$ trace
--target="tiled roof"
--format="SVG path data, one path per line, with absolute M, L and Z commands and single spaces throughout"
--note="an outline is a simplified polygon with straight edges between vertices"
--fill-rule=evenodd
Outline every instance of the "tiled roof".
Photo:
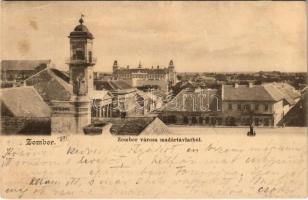
M 111 133 L 119 135 L 134 134 L 138 135 L 139 134 L 155 119 L 153 118 L 135 118 L 131 119 L 127 118 L 128 119 L 124 119 L 120 120 L 120 123 L 111 123 L 113 124 L 111 128 Z
M 15 117 L 49 117 L 50 115 L 50 109 L 49 107 L 40 96 L 33 87 L 27 87 L 29 86 L 25 87 L 17 87 L 11 88 L 1 89 L 1 97 L 0 97 L 2 104 L 10 114 L 14 116 Z
M 133 87 L 130 85 L 126 82 L 122 80 L 116 80 L 108 81 L 102 80 L 104 81 L 100 80 L 99 80 L 95 81 L 96 88 L 99 90 L 101 89 L 110 90 L 121 90 L 130 89 Z
M 61 101 L 65 101 L 70 99 L 72 94 L 73 94 L 73 89 L 72 85 L 68 82 L 69 78 L 59 70 L 55 69 L 48 68 L 48 69 L 43 70 L 36 74 L 26 79 L 26 85 L 33 86 L 35 88 L 45 101 L 57 100 Z
M 42 64 L 47 65 L 51 63 L 51 60 L 2 60 L 1 63 L 1 69 L 2 71 L 13 70 L 36 70 L 34 69 Z
M 295 103 L 295 99 L 300 97 L 300 93 L 296 91 L 293 87 L 287 84 L 274 83 L 270 83 L 268 84 L 258 85 L 254 85 L 250 87 L 246 85 L 240 85 L 236 88 L 232 85 L 223 85 L 223 100 L 228 101 L 272 101 L 274 102 L 279 101 L 283 99 L 289 103 L 290 105 L 294 105 Z
M 274 83 L 275 86 L 283 92 L 293 99 L 299 98 L 301 95 L 299 91 L 296 91 L 294 87 L 288 84 L 284 83 Z
M 279 92 L 276 97 L 276 95 L 271 96 L 267 89 L 266 91 L 265 86 L 259 85 L 254 85 L 254 86 L 250 88 L 246 85 L 240 85 L 236 88 L 232 85 L 223 85 L 223 100 L 228 101 L 277 101 L 280 99 L 278 98 Z

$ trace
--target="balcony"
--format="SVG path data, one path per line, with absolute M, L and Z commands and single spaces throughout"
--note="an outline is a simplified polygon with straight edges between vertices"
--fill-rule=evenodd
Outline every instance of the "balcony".
M 82 65 L 84 64 L 91 65 L 95 65 L 96 63 L 96 59 L 97 61 L 96 57 L 92 57 L 91 59 L 87 58 L 83 59 L 69 58 L 66 59 L 66 64 Z

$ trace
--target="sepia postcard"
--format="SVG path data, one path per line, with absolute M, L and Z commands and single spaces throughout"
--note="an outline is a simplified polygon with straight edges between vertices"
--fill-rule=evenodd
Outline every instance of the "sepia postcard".
M 1 103 L 0 156 L 0 197 L 4 199 L 85 198 L 253 198 L 304 198 L 308 196 L 307 145 L 308 141 L 307 128 L 308 89 L 307 84 L 307 6 L 305 1 L 77 1 L 29 1 L 1 1 L 1 78 L 0 99 Z

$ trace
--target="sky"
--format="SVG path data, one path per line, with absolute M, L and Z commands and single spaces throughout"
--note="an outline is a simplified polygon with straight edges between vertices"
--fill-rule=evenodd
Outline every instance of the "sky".
M 207 1 L 183 2 L 179 1 L 173 2 L 97 2 L 47 2 L 2 2 L 1 17 L 1 59 L 51 59 L 59 69 L 68 70 L 65 59 L 69 57 L 69 41 L 68 36 L 77 24 L 81 14 L 85 14 L 84 23 L 95 37 L 94 41 L 93 54 L 97 59 L 97 63 L 94 67 L 94 71 L 112 71 L 113 60 L 117 60 L 120 66 L 136 66 L 141 62 L 144 67 L 158 66 L 167 66 L 171 58 L 178 72 L 229 72 L 270 71 L 274 70 L 283 71 L 307 71 L 307 38 L 306 6 L 304 1 L 294 2 L 272 2 L 266 1 L 230 2 L 226 1 L 220 2 Z

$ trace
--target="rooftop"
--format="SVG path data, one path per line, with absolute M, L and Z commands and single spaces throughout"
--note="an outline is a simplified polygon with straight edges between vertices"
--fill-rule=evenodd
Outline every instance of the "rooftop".
M 126 81 L 120 80 L 95 80 L 95 84 L 97 89 L 100 90 L 100 89 L 111 90 L 121 90 L 132 89 L 132 86 L 127 83 Z
M 238 86 L 230 85 L 223 85 L 223 100 L 228 101 L 263 101 L 274 102 L 279 101 L 283 99 L 289 103 L 290 105 L 294 105 L 295 103 L 295 99 L 300 97 L 300 93 L 296 91 L 293 87 L 287 84 L 277 83 L 267 83 L 269 84 L 257 85 L 253 85 L 250 87 L 246 85 L 236 85 Z
M 51 60 L 2 60 L 1 63 L 1 69 L 2 71 L 15 70 L 34 70 L 39 66 L 45 66 L 47 67 L 50 63 L 51 65 Z
M 99 122 L 95 122 L 92 126 L 95 126 L 95 124 L 106 124 L 111 123 L 112 125 L 110 129 L 110 133 L 114 135 L 133 135 L 148 134 L 152 133 L 153 134 L 161 134 L 170 133 L 167 126 L 157 118 L 155 117 L 132 117 L 128 118 L 111 118 L 107 119 L 99 120 Z
M 24 86 L 26 87 L 17 87 L 11 88 L 1 89 L 1 94 L 0 101 L 1 99 L 1 104 L 5 109 L 8 113 L 1 113 L 5 115 L 10 115 L 16 117 L 49 117 L 50 115 L 50 109 L 49 107 L 44 101 L 34 88 L 35 87 Z
M 71 84 L 69 84 L 69 78 L 67 75 L 56 69 L 51 68 L 47 68 L 47 69 L 41 71 L 25 80 L 26 84 L 26 85 L 31 86 L 35 86 L 34 87 L 42 97 L 45 101 L 57 100 L 64 101 L 68 100 L 70 99 L 72 94 L 73 94 L 73 88 Z

